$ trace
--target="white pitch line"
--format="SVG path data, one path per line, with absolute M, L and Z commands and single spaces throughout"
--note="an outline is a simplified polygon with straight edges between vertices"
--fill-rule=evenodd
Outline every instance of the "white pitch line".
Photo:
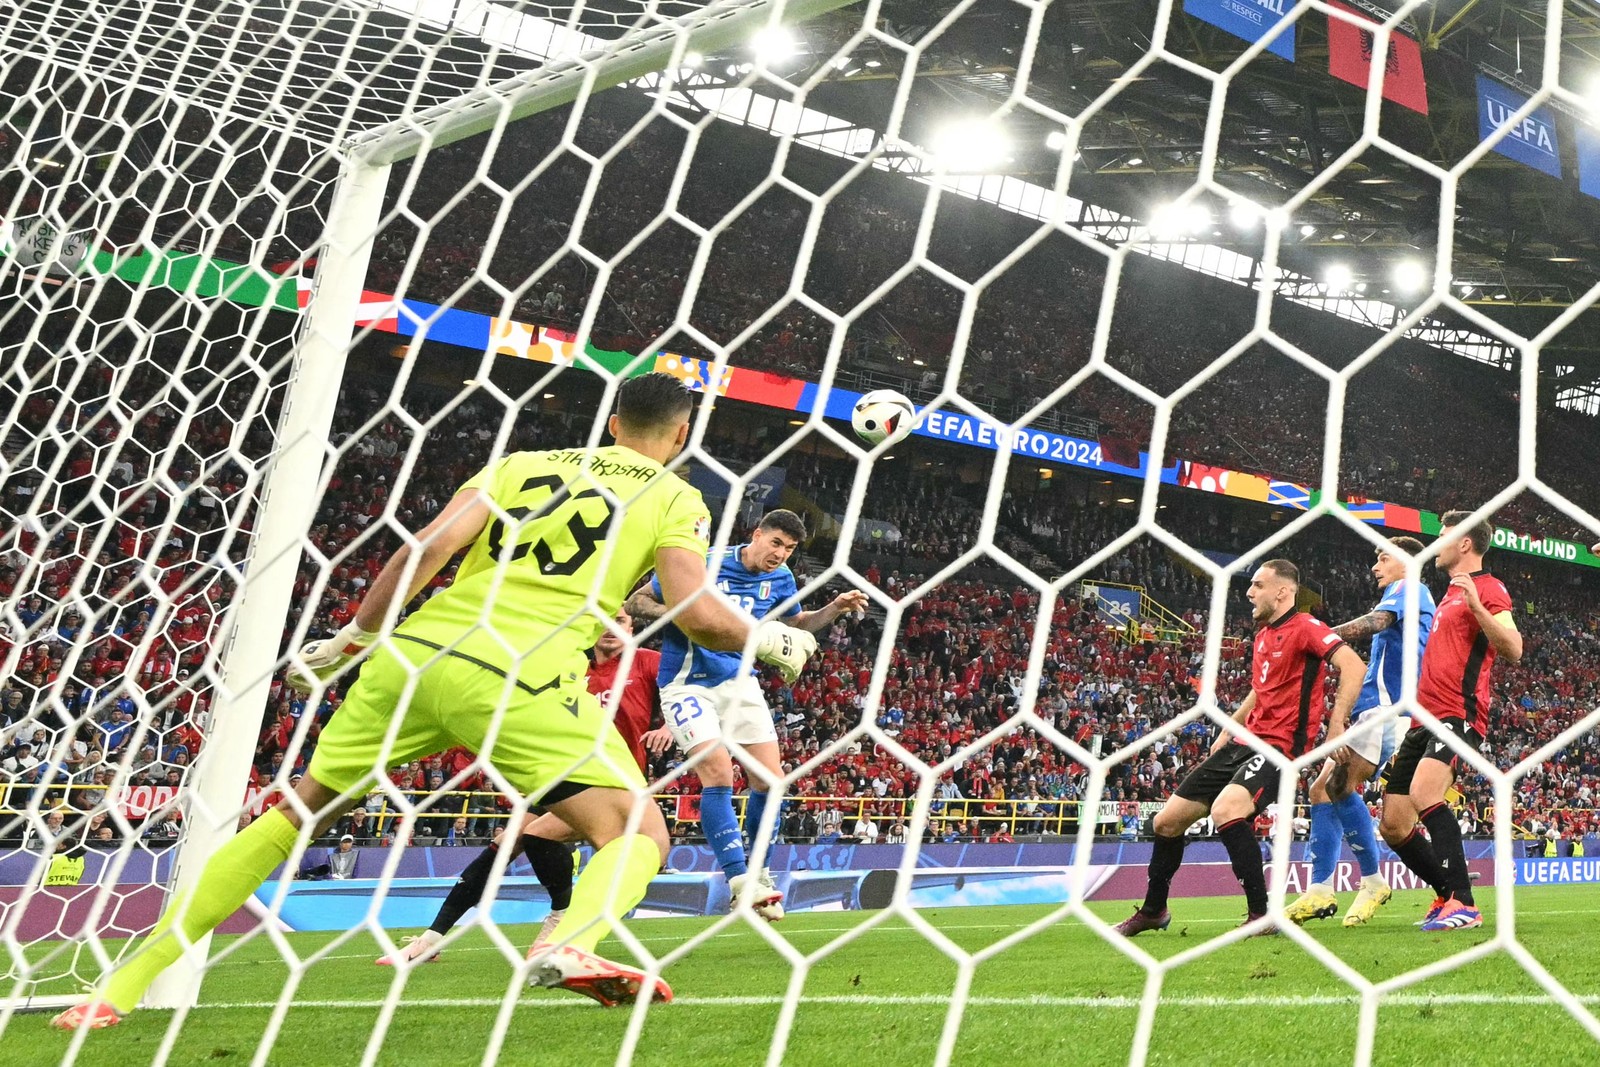
M 1161 1007 L 1228 1008 L 1294 1008 L 1359 1005 L 1359 997 L 1353 995 L 1162 997 Z M 1465 993 L 1397 994 L 1382 998 L 1382 1007 L 1466 1006 L 1549 1006 L 1559 1004 L 1553 997 L 1542 995 L 1513 995 Z M 1044 1007 L 1135 1010 L 1141 1006 L 1140 998 L 1124 996 L 1091 997 L 1038 995 L 1022 997 L 969 996 L 966 1003 L 970 1007 Z M 948 1006 L 951 998 L 937 995 L 840 995 L 800 997 L 798 1003 L 849 1007 Z M 677 997 L 673 1004 L 690 1007 L 732 1007 L 777 1006 L 786 1002 L 782 996 Z M 455 999 L 401 999 L 399 1008 L 499 1008 L 502 998 L 463 998 Z M 292 1002 L 292 1008 L 381 1008 L 385 1000 L 315 1000 Z M 276 1007 L 276 1001 L 250 1001 L 198 1005 L 199 1010 L 261 1010 Z M 588 1007 L 588 1000 L 552 999 L 523 1002 L 523 1007 L 551 1008 Z M 1582 995 L 1574 998 L 1584 1005 L 1600 1004 L 1600 995 Z
M 817 934 L 841 934 L 857 929 L 853 927 L 817 928 L 795 927 L 778 931 L 792 940 L 796 937 Z M 1020 928 L 1018 923 L 987 923 L 938 925 L 939 930 L 1014 930 Z M 1188 919 L 1175 918 L 1176 925 L 1239 925 L 1239 918 L 1210 918 Z M 1519 916 L 1594 915 L 1593 911 L 1586 909 L 1566 909 L 1522 913 L 1519 909 Z M 372 952 L 319 956 L 315 962 L 368 958 L 375 958 L 381 951 L 375 946 Z M 914 927 L 885 925 L 877 928 L 868 935 L 922 933 Z M 442 951 L 449 953 L 500 952 L 498 946 L 477 946 L 449 947 Z M 688 935 L 643 937 L 638 939 L 641 943 L 678 943 L 688 939 Z M 261 963 L 260 960 L 230 958 L 213 963 L 212 967 Z M 757 936 L 748 931 L 741 930 L 712 935 L 711 939 Z M 1062 927 L 1070 920 L 1063 920 Z

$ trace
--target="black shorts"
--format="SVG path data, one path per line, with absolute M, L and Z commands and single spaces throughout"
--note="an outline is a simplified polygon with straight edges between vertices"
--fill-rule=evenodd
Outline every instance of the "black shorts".
M 1454 770 L 1459 758 L 1458 754 L 1445 742 L 1434 735 L 1434 729 L 1418 722 L 1407 731 L 1392 757 L 1384 787 L 1384 794 L 1405 795 L 1409 794 L 1415 772 L 1421 760 L 1430 759 L 1446 763 Z M 1475 749 L 1482 743 L 1483 737 L 1463 719 L 1441 719 L 1437 729 L 1447 730 Z
M 1239 784 L 1251 794 L 1258 814 L 1277 800 L 1280 772 L 1276 765 L 1250 747 L 1230 741 L 1218 752 L 1210 756 L 1184 778 L 1173 795 L 1210 806 L 1229 784 Z

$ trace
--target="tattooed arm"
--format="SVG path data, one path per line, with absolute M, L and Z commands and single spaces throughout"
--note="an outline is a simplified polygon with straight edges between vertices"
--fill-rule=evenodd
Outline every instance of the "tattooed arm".
M 1397 616 L 1388 610 L 1375 610 L 1365 615 L 1332 628 L 1335 633 L 1346 641 L 1372 636 L 1395 624 Z

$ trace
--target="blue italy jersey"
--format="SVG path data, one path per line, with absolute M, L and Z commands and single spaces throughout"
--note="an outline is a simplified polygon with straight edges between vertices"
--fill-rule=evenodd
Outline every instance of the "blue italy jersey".
M 1352 722 L 1365 710 L 1392 705 L 1399 699 L 1402 690 L 1403 656 L 1403 624 L 1406 602 L 1405 579 L 1391 583 L 1374 610 L 1394 613 L 1396 622 L 1373 637 L 1370 659 L 1359 698 L 1351 716 Z M 1435 601 L 1428 587 L 1424 584 L 1418 589 L 1418 663 L 1427 644 L 1435 616 Z
M 741 611 L 757 619 L 764 619 L 776 605 L 795 596 L 797 589 L 796 579 L 787 564 L 767 573 L 751 572 L 741 561 L 742 545 L 708 556 L 707 566 L 717 570 L 716 588 Z M 711 651 L 695 645 L 676 626 L 669 626 L 664 633 L 658 685 L 689 684 L 710 688 L 740 675 L 740 653 Z M 789 618 L 802 612 L 796 601 L 780 617 Z M 658 578 L 652 577 L 652 591 L 659 600 L 663 596 Z

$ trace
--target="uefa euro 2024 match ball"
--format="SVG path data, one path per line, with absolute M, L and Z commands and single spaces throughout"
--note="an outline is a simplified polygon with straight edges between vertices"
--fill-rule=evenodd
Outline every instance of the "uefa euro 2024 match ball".
M 907 397 L 895 390 L 881 389 L 866 393 L 855 403 L 851 419 L 853 429 L 857 436 L 870 446 L 875 446 L 885 441 L 896 442 L 911 434 L 916 418 L 916 409 Z

